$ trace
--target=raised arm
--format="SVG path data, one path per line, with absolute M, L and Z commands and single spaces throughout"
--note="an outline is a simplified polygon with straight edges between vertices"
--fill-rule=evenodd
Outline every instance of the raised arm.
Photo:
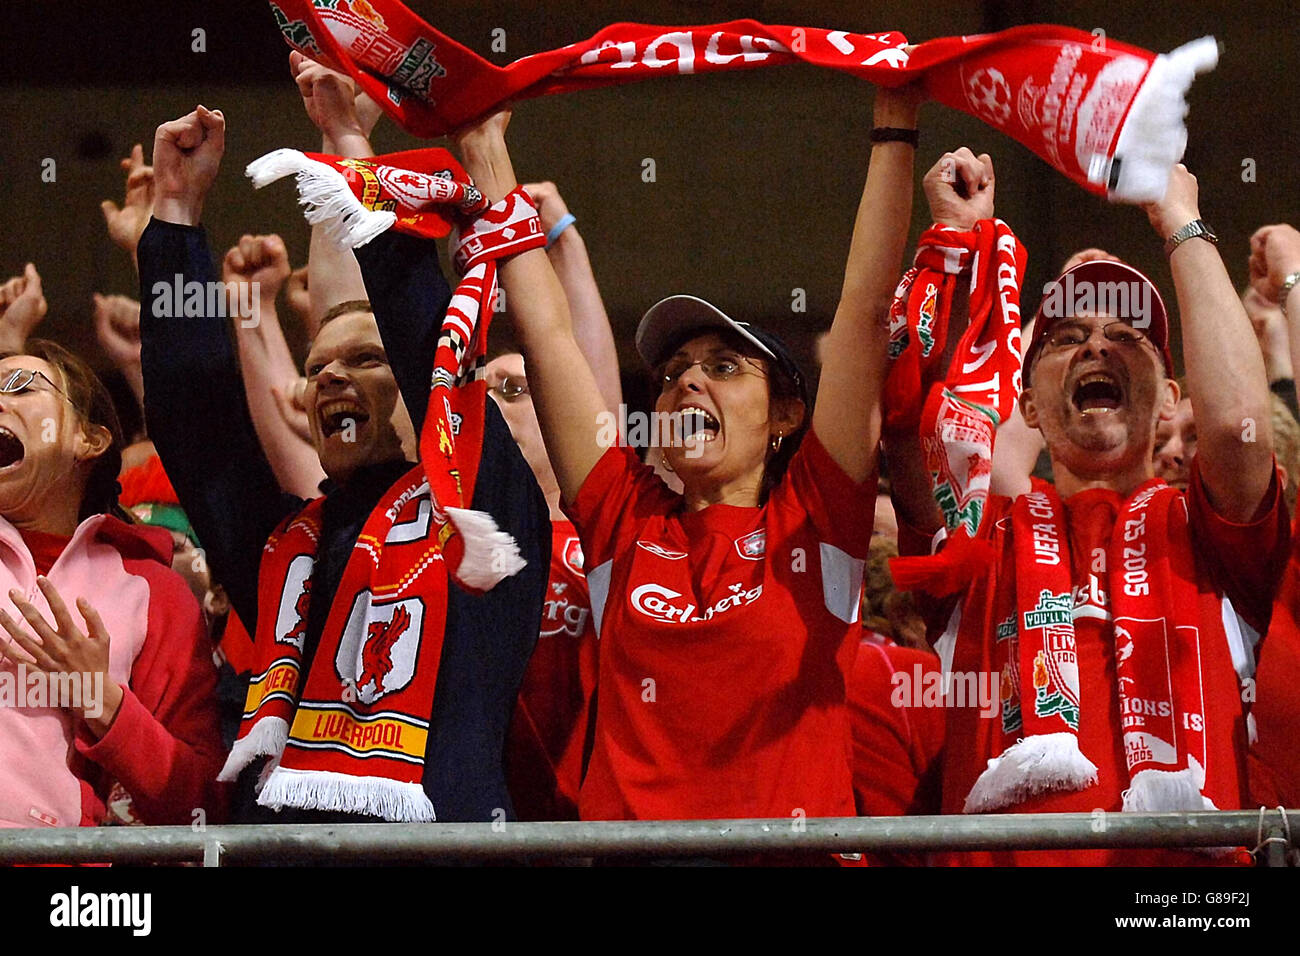
M 606 450 L 599 442 L 600 425 L 607 410 L 599 385 L 576 339 L 564 291 L 544 250 L 533 249 L 507 259 L 499 268 L 499 279 L 524 353 L 529 384 L 545 444 L 564 501 L 572 502 L 589 473 Z M 510 113 L 504 110 L 460 132 L 456 138 L 466 170 L 490 202 L 498 202 L 518 185 L 504 139 Z
M 900 271 L 911 216 L 914 147 L 901 141 L 874 144 L 868 174 L 859 206 L 846 267 L 840 303 L 825 342 L 825 355 L 812 425 L 824 448 L 854 481 L 863 482 L 876 468 L 882 418 L 881 395 L 888 367 L 885 319 Z M 875 97 L 874 126 L 915 129 L 920 93 L 879 89 Z
M 294 50 L 290 55 L 290 66 L 307 114 L 322 134 L 321 152 L 355 159 L 374 156 L 368 137 L 382 112 L 369 97 L 361 93 L 350 78 L 319 64 Z M 313 326 L 317 326 L 328 309 L 339 303 L 367 298 L 360 268 L 350 250 L 329 239 L 324 226 L 318 225 L 312 229 L 307 282 Z
M 282 412 L 275 390 L 287 388 L 299 376 L 278 318 L 276 303 L 277 293 L 290 272 L 287 250 L 280 236 L 245 236 L 227 252 L 223 262 L 223 281 L 237 292 L 231 296 L 236 344 L 249 411 L 269 463 L 284 491 L 301 498 L 315 497 L 325 476 L 314 447 L 300 436 Z
M 205 550 L 214 577 L 223 583 L 239 616 L 251 631 L 257 620 L 257 575 L 263 545 L 276 524 L 302 502 L 282 494 L 262 451 L 248 413 L 234 349 L 227 334 L 226 319 L 219 315 L 185 315 L 176 288 L 195 281 L 206 291 L 217 279 L 204 232 L 198 227 L 206 194 L 216 176 L 224 146 L 224 117 L 201 107 L 186 116 L 158 127 L 153 155 L 158 194 L 154 217 L 138 243 L 142 310 L 141 334 L 147 427 L 169 476 Z
M 93 315 L 96 337 L 101 347 L 126 380 L 142 410 L 144 406 L 144 388 L 141 364 L 140 305 L 138 301 L 122 295 L 102 295 L 96 292 L 93 296 Z
M 568 217 L 569 223 L 547 247 L 547 254 L 563 289 L 569 306 L 574 336 L 594 375 L 607 408 L 616 412 L 622 400 L 617 351 L 609 321 L 592 268 L 585 243 L 564 201 L 553 182 L 527 183 L 525 188 L 536 204 L 543 228 L 548 234 Z
M 152 166 L 145 165 L 142 144 L 133 145 L 131 156 L 120 160 L 120 166 L 127 174 L 124 202 L 120 208 L 110 199 L 100 203 L 110 238 L 115 244 L 129 253 L 135 263 L 137 256 L 137 245 L 152 215 L 155 198 L 155 186 Z
M 0 286 L 0 349 L 11 352 L 21 352 L 27 337 L 46 315 L 47 303 L 43 293 L 41 277 L 32 263 L 27 263 L 22 276 L 12 277 Z
M 1271 399 L 1261 351 L 1248 318 L 1215 246 L 1202 238 L 1192 238 L 1177 245 L 1170 258 L 1181 320 L 1184 361 L 1196 417 L 1199 467 L 1210 502 L 1221 517 L 1244 523 L 1254 518 L 1273 479 L 1273 446 L 1271 428 Z M 1174 167 L 1164 200 L 1143 207 L 1162 242 L 1200 216 L 1197 179 L 1181 164 Z
M 1290 225 L 1278 224 L 1262 227 L 1253 234 L 1250 241 L 1251 251 L 1249 262 L 1251 290 L 1260 302 L 1281 309 L 1283 317 L 1282 335 L 1289 341 L 1289 361 L 1278 378 L 1285 377 L 1288 372 L 1294 378 L 1295 370 L 1300 366 L 1300 281 L 1294 281 L 1284 293 L 1282 288 L 1292 277 L 1300 274 L 1300 232 Z
M 926 172 L 923 183 L 932 222 L 963 231 L 971 231 L 976 223 L 994 216 L 995 176 L 991 158 L 986 154 L 976 155 L 966 146 L 946 153 Z M 934 498 L 932 482 L 924 460 L 919 436 L 915 430 L 908 433 L 885 434 L 885 452 L 890 472 L 893 502 L 899 522 L 918 536 L 928 538 L 944 526 L 943 515 Z M 968 321 L 968 292 L 964 282 L 958 282 L 954 292 L 945 351 L 938 364 L 939 374 L 945 374 L 952 355 Z M 924 397 L 932 383 L 932 379 L 921 383 L 920 393 Z M 1000 447 L 1003 432 L 1000 428 L 998 442 Z M 999 466 L 995 449 L 994 467 Z M 1011 426 L 1013 436 L 1017 426 Z

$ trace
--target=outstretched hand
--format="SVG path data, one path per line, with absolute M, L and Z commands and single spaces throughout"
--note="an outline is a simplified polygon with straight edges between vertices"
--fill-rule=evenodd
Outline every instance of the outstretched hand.
M 153 160 L 155 187 L 155 216 L 165 221 L 186 225 L 198 225 L 204 200 L 216 177 L 225 148 L 225 120 L 221 111 L 208 109 L 200 105 L 189 114 L 158 126 L 155 138 Z
M 121 208 L 111 200 L 101 201 L 101 208 L 110 237 L 114 243 L 134 256 L 139 239 L 147 225 L 154 208 L 155 183 L 153 167 L 145 164 L 142 145 L 137 143 L 133 147 L 130 156 L 121 160 L 120 166 L 127 174 L 124 200 Z
M 17 589 L 9 590 L 9 598 L 39 640 L 35 639 L 10 615 L 0 608 L 0 623 L 12 638 L 12 643 L 0 646 L 0 654 L 51 675 L 102 675 L 103 699 L 83 692 L 79 711 L 96 736 L 102 737 L 112 723 L 123 697 L 122 687 L 109 676 L 110 637 L 99 613 L 85 598 L 78 598 L 76 604 L 85 622 L 85 633 L 75 622 L 62 598 L 51 582 L 43 576 L 37 576 L 37 583 L 49 606 L 54 620 L 54 627 Z
M 995 181 L 992 159 L 988 154 L 975 155 L 967 146 L 953 152 L 945 153 L 926 174 L 923 180 L 924 191 L 929 204 L 932 221 L 965 231 L 973 228 L 976 222 L 993 218 Z
M 326 67 L 297 51 L 290 51 L 290 68 L 301 95 L 308 116 L 324 136 L 337 145 L 351 135 L 367 139 L 382 114 L 381 108 L 348 76 Z

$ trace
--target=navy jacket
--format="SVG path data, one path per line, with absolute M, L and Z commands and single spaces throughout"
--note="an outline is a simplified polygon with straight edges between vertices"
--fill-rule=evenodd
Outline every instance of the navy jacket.
M 138 246 L 142 310 L 141 325 L 146 417 L 150 436 L 205 551 L 206 560 L 250 632 L 256 633 L 257 575 L 263 545 L 277 523 L 303 506 L 303 500 L 281 492 L 254 432 L 226 319 L 218 316 L 167 317 L 168 309 L 154 309 L 154 287 L 219 280 L 203 229 L 152 220 Z M 487 402 L 483 453 L 471 507 L 488 513 L 517 540 L 528 567 L 480 597 L 451 586 L 423 783 L 440 821 L 486 821 L 513 817 L 503 769 L 504 739 L 524 671 L 537 639 L 549 565 L 550 527 L 547 503 L 494 402 Z M 427 406 L 436 340 L 450 294 L 433 243 L 389 232 L 357 251 L 368 292 L 393 372 L 418 433 Z M 314 651 L 346 561 L 371 508 L 411 463 L 391 463 L 360 470 L 344 487 L 327 484 L 322 533 L 307 629 L 306 654 Z M 264 810 L 251 801 L 252 768 L 242 776 L 241 817 L 248 822 L 347 822 L 367 819 L 358 815 Z

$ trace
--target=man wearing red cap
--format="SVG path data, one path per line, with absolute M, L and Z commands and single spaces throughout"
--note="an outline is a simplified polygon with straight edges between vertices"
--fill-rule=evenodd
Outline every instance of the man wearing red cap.
M 1091 261 L 1076 265 L 1048 286 L 1025 355 L 1020 409 L 1028 426 L 1042 431 L 1051 459 L 1055 485 L 1040 481 L 1016 500 L 992 496 L 979 529 L 970 573 L 936 648 L 954 682 L 995 673 L 1000 692 L 997 713 L 949 704 L 943 794 L 944 812 L 1095 812 L 1100 831 L 1109 812 L 1233 809 L 1246 805 L 1245 760 L 1250 738 L 1247 681 L 1254 669 L 1254 647 L 1240 621 L 1262 633 L 1290 537 L 1273 459 L 1268 387 L 1259 347 L 1206 225 L 1200 220 L 1196 179 L 1176 166 L 1165 199 L 1145 208 L 1169 255 L 1180 313 L 1187 378 L 1197 403 L 1198 447 L 1185 492 L 1170 487 L 1154 475 L 1153 452 L 1157 425 L 1174 417 L 1180 398 L 1168 349 L 1169 321 L 1161 298 L 1146 275 L 1121 262 Z M 1135 850 L 1039 851 L 951 855 L 945 862 L 1017 864 L 1202 864 L 1233 859 L 1221 851 Z

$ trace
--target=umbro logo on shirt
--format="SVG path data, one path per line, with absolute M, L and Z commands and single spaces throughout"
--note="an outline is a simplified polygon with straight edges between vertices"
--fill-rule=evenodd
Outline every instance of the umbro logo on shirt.
M 687 553 L 667 549 L 653 542 L 638 540 L 637 545 L 647 551 L 659 557 L 671 560 L 677 560 L 687 558 Z

